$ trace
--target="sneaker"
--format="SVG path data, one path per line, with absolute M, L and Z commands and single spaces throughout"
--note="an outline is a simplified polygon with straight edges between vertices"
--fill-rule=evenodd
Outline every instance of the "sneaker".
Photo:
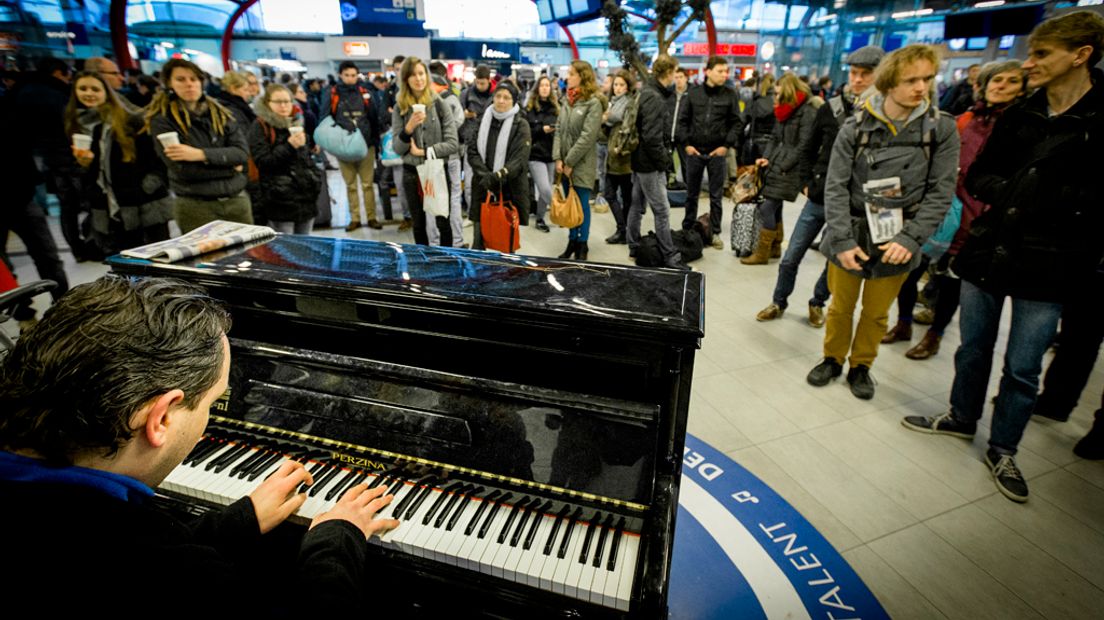
M 412 220 L 408 219 L 404 219 L 398 226 L 398 231 L 402 232 L 412 229 Z
M 875 390 L 875 380 L 871 377 L 869 367 L 862 365 L 857 365 L 850 368 L 846 379 L 850 386 L 850 390 L 855 397 L 865 400 L 869 400 L 874 396 Z
M 1008 498 L 1013 501 L 1021 503 L 1026 502 L 1028 498 L 1028 489 L 1022 474 L 1016 465 L 1013 456 L 1001 454 L 990 448 L 986 455 L 986 462 L 990 469 L 993 478 L 999 491 Z
M 537 218 L 534 225 L 536 229 L 542 232 L 547 233 L 551 231 L 549 227 L 542 218 Z
M 948 435 L 969 440 L 973 439 L 976 432 L 976 423 L 963 422 L 956 419 L 951 411 L 932 417 L 918 416 L 907 416 L 902 419 L 902 425 L 908 429 L 923 433 Z
M 780 318 L 784 313 L 785 310 L 778 304 L 772 303 L 762 310 L 756 315 L 756 320 L 762 322 L 768 321 Z
M 724 250 L 724 244 L 722 239 L 720 235 L 713 235 L 711 243 L 712 248 L 719 250 Z
M 808 321 L 810 325 L 816 328 L 824 327 L 825 321 L 825 311 L 824 307 L 810 304 L 808 310 Z
M 811 385 L 819 387 L 825 386 L 832 380 L 838 377 L 842 374 L 842 364 L 831 358 L 826 358 L 810 371 L 807 376 L 807 382 Z

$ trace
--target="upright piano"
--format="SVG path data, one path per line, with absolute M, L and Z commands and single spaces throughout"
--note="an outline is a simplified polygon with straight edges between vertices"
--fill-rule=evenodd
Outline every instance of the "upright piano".
M 336 502 L 342 491 L 361 481 L 387 485 L 396 498 L 381 514 L 401 519 L 402 526 L 372 541 L 372 562 L 416 585 L 410 604 L 429 607 L 463 596 L 465 614 L 505 618 L 667 618 L 668 581 L 694 356 L 704 334 L 704 278 L 700 273 L 576 262 L 495 253 L 310 236 L 279 235 L 271 239 L 168 265 L 116 256 L 108 261 L 117 274 L 180 278 L 203 286 L 232 312 L 230 390 L 214 406 L 207 433 L 189 457 L 165 480 L 159 492 L 197 505 L 225 505 L 249 493 L 286 459 L 306 463 L 315 481 L 295 519 L 304 524 Z

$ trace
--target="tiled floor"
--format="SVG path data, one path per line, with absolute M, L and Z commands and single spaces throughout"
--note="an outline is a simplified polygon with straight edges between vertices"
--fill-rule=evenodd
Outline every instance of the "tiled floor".
M 1099 363 L 1078 409 L 1068 423 L 1031 422 L 1017 458 L 1030 484 L 1031 498 L 1026 505 L 1016 505 L 997 493 L 981 460 L 987 439 L 988 413 L 974 442 L 909 432 L 898 424 L 904 414 L 931 414 L 945 410 L 953 373 L 953 352 L 958 343 L 957 325 L 951 325 L 939 356 L 920 362 L 904 358 L 905 343 L 883 347 L 872 372 L 879 384 L 873 401 L 853 399 L 843 381 L 821 388 L 808 387 L 803 378 L 820 357 L 823 332 L 804 322 L 805 302 L 824 260 L 812 252 L 805 259 L 789 314 L 772 323 L 756 323 L 754 314 L 769 302 L 777 271 L 777 260 L 769 266 L 744 267 L 727 251 L 708 250 L 694 268 L 707 274 L 706 337 L 697 358 L 689 425 L 691 432 L 704 437 L 764 480 L 797 508 L 843 553 L 895 618 L 1100 618 L 1104 611 L 1104 462 L 1086 462 L 1072 455 L 1071 446 L 1087 432 L 1104 386 L 1104 365 Z M 607 246 L 602 240 L 615 229 L 609 213 L 594 215 L 590 253 L 593 261 L 627 263 L 625 246 Z M 566 244 L 566 232 L 557 228 L 547 235 L 528 228 L 522 231 L 522 253 L 546 256 L 558 254 Z M 66 255 L 69 272 L 75 284 L 98 277 L 105 269 L 99 265 L 76 264 Z M 411 236 L 390 226 L 381 231 L 357 230 L 355 237 L 410 242 Z M 34 278 L 29 259 L 16 257 L 19 275 Z M 783 212 L 788 227 L 796 219 L 798 208 L 788 204 Z M 331 177 L 334 197 L 345 203 L 340 179 Z M 334 224 L 345 224 L 344 204 L 338 204 Z M 345 236 L 341 227 L 315 234 Z

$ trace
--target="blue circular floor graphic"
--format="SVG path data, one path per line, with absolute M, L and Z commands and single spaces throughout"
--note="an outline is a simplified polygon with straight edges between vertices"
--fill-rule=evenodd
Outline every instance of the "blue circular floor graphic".
M 879 602 L 839 553 L 795 509 L 759 479 L 731 459 L 696 438 L 687 435 L 672 564 L 669 600 L 670 618 L 681 620 L 715 620 L 739 618 L 840 620 L 889 618 Z

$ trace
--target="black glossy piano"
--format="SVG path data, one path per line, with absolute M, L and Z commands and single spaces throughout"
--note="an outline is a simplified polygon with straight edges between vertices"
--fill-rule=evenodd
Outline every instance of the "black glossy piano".
M 666 618 L 668 581 L 694 356 L 704 334 L 704 277 L 698 273 L 560 261 L 515 255 L 334 238 L 280 235 L 268 240 L 168 265 L 116 256 L 108 260 L 116 274 L 177 277 L 203 285 L 233 312 L 231 389 L 214 407 L 206 437 L 162 485 L 160 493 L 198 505 L 225 505 L 247 494 L 286 459 L 301 460 L 316 480 L 295 519 L 304 524 L 334 503 L 343 490 L 362 481 L 387 485 L 397 497 L 381 514 L 401 519 L 403 526 L 371 541 L 373 562 L 414 585 L 411 607 L 451 609 L 462 599 L 464 615 L 506 618 Z

